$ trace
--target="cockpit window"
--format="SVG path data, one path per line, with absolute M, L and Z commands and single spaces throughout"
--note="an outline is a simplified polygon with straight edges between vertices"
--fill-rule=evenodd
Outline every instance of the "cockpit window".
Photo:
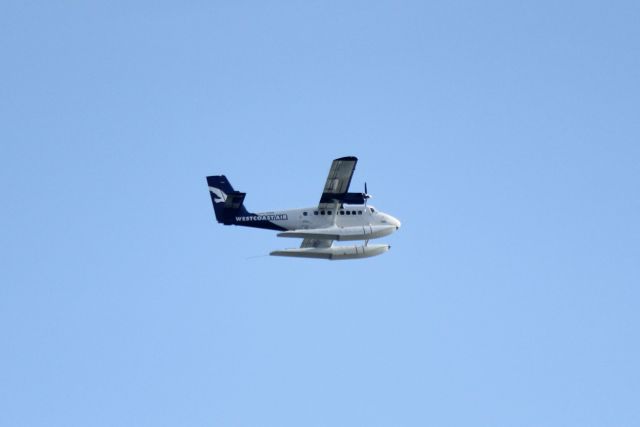
M 369 208 L 371 213 L 375 213 L 375 210 L 373 208 Z

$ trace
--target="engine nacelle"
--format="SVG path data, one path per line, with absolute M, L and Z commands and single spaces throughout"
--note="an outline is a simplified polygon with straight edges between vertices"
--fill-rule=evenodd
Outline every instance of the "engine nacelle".
M 364 193 L 346 193 L 342 199 L 342 204 L 359 205 L 365 205 L 365 200 L 369 197 Z

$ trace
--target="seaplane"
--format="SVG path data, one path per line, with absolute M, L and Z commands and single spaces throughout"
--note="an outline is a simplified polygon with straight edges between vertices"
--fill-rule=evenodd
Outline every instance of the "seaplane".
M 271 256 L 312 258 L 331 260 L 341 260 L 365 258 L 380 255 L 388 251 L 391 246 L 387 244 L 369 244 L 370 240 L 387 236 L 398 230 L 401 225 L 400 221 L 368 204 L 369 195 L 366 182 L 363 193 L 348 191 L 358 159 L 352 155 L 333 160 L 320 200 L 317 206 L 307 208 L 251 213 L 244 206 L 245 193 L 234 190 L 225 175 L 206 176 L 206 178 L 217 221 L 222 224 L 259 228 L 278 231 L 277 237 L 302 238 L 301 247 L 271 251 Z M 352 245 L 333 245 L 337 241 L 360 241 L 363 243 Z

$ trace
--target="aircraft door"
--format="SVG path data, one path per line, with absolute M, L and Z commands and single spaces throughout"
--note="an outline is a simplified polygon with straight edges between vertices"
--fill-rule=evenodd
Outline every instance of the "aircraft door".
M 302 214 L 300 216 L 300 228 L 303 229 L 307 229 L 311 228 L 311 221 L 309 220 L 309 216 Z

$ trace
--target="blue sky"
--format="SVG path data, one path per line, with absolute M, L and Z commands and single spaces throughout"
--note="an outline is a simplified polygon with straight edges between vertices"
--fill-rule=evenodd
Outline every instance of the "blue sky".
M 0 177 L 2 182 L 0 270 L 0 426 L 563 426 L 640 426 L 640 190 L 640 7 L 634 1 L 580 2 L 336 2 L 40 2 L 4 1 L 0 6 Z M 216 225 L 204 177 L 224 172 L 236 188 L 247 192 L 246 206 L 255 211 L 316 204 L 332 158 L 355 154 L 360 160 L 352 185 L 358 191 L 367 180 L 373 204 L 403 221 L 402 230 L 382 240 L 394 248 L 384 256 L 345 263 L 263 257 L 271 250 L 292 245 L 271 232 Z

